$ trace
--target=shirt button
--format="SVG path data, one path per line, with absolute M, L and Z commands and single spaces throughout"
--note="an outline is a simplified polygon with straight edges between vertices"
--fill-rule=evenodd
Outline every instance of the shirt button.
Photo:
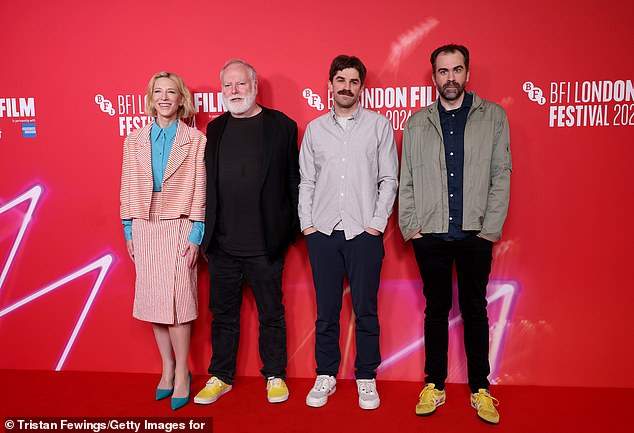
M 344 195 L 344 193 L 341 193 L 342 198 Z
M 454 132 L 452 131 L 450 131 L 450 135 L 453 135 Z
M 454 175 L 454 173 L 450 173 L 450 176 L 453 177 Z
M 454 194 L 452 194 L 454 193 L 450 194 L 450 198 L 453 198 Z
M 452 221 L 453 219 L 453 217 L 449 217 L 449 220 Z
M 450 156 L 453 156 L 455 154 L 452 152 L 450 152 Z
M 346 177 L 343 175 L 340 177 L 343 179 Z
M 342 158 L 342 162 L 345 162 L 345 158 Z

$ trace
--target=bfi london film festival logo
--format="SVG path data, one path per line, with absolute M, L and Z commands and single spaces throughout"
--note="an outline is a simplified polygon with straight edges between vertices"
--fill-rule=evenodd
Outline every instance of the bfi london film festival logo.
M 10 118 L 14 124 L 20 124 L 22 138 L 36 138 L 37 136 L 35 113 L 35 97 L 10 97 L 8 98 L 0 98 L 0 119 L 5 118 Z M 0 129 L 0 139 L 2 135 L 2 131 Z
M 319 95 L 313 92 L 311 88 L 305 88 L 302 93 L 304 99 L 306 99 L 309 106 L 316 109 L 320 111 L 324 111 L 324 105 Z
M 116 101 L 116 105 L 99 92 L 94 98 L 94 102 L 102 112 L 112 117 L 117 116 L 119 136 L 123 137 L 128 135 L 132 130 L 140 128 L 148 124 L 153 119 L 145 114 L 145 95 L 123 94 L 117 95 Z
M 363 107 L 383 115 L 388 118 L 394 130 L 403 130 L 407 121 L 412 114 L 435 101 L 437 97 L 437 91 L 434 86 L 427 86 L 376 87 L 364 87 L 360 95 L 360 102 Z M 325 100 L 317 93 L 310 88 L 305 88 L 302 92 L 302 96 L 306 101 L 309 106 L 319 111 L 326 109 L 330 110 L 333 105 L 333 97 L 332 92 L 328 90 Z
M 528 80 L 523 85 L 523 90 L 530 100 L 542 106 L 549 103 L 548 126 L 552 128 L 581 127 L 621 127 L 634 126 L 634 86 L 631 80 L 599 80 L 595 81 L 564 81 L 550 82 L 547 96 L 543 89 Z
M 94 96 L 94 102 L 102 112 L 112 117 L 117 116 L 118 122 L 118 130 L 121 137 L 127 136 L 130 132 L 146 125 L 152 121 L 152 117 L 147 115 L 146 110 L 145 95 L 135 94 L 120 94 L 112 101 L 107 98 L 103 94 L 99 93 Z M 222 98 L 222 92 L 192 92 L 194 106 L 196 113 L 208 113 L 210 117 L 214 117 L 227 111 Z M 189 126 L 196 127 L 194 115 Z

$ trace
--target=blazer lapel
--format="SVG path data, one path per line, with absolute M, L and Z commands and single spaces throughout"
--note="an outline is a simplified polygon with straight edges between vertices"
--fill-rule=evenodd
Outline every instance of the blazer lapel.
M 262 164 L 261 173 L 260 185 L 263 185 L 268 173 L 271 162 L 277 134 L 278 123 L 273 121 L 271 114 L 268 112 L 266 108 L 262 107 L 264 114 L 263 123 L 264 135 L 263 150 L 264 152 Z
M 187 126 L 179 119 L 177 131 L 170 153 L 164 175 L 164 180 L 168 179 L 178 168 L 182 164 L 189 152 L 190 146 L 190 138 L 188 133 Z
M 140 130 L 137 139 L 139 145 L 138 150 L 136 154 L 137 161 L 140 166 L 145 173 L 152 179 L 153 175 L 152 171 L 151 152 L 151 143 L 150 134 L 152 122 L 145 127 Z

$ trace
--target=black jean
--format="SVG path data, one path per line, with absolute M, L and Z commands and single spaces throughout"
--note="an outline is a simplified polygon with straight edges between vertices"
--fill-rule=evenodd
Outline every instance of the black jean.
M 317 365 L 316 374 L 336 376 L 341 362 L 341 354 L 339 345 L 340 325 L 340 314 L 342 303 L 344 274 L 349 278 L 353 310 L 355 314 L 355 331 L 356 343 L 355 378 L 360 379 L 373 379 L 376 375 L 375 371 L 381 361 L 379 345 L 379 328 L 377 299 L 382 261 L 384 256 L 383 237 L 364 232 L 350 240 L 346 240 L 342 231 L 335 231 L 329 236 L 318 232 L 308 235 L 306 239 L 316 292 L 317 311 L 315 356 Z
M 212 245 L 207 255 L 208 259 L 210 279 L 210 309 L 212 313 L 212 328 L 211 332 L 212 356 L 208 372 L 216 376 L 226 383 L 232 384 L 234 380 L 240 331 L 240 309 L 242 302 L 242 289 L 245 279 L 253 293 L 258 312 L 259 328 L 259 353 L 263 365 L 261 372 L 265 378 L 272 377 L 286 378 L 287 360 L 286 337 L 286 325 L 282 300 L 282 276 L 284 257 L 271 261 L 267 256 L 240 257 L 229 254 Z
M 437 388 L 443 389 L 447 377 L 448 339 L 448 319 L 452 304 L 452 270 L 455 262 L 458 284 L 459 305 L 464 325 L 464 341 L 467 364 L 469 385 L 473 393 L 480 388 L 488 389 L 490 368 L 488 355 L 489 349 L 489 327 L 487 311 L 486 290 L 492 262 L 492 242 L 479 237 L 474 234 L 460 240 L 448 241 L 426 234 L 421 238 L 413 240 L 413 247 L 423 282 L 423 291 L 426 301 L 424 326 L 425 342 L 425 383 L 435 383 Z

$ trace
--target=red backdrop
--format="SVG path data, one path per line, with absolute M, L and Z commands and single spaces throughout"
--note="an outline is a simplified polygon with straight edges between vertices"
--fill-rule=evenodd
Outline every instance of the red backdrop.
M 330 60 L 339 53 L 357 54 L 369 68 L 364 104 L 393 120 L 399 149 L 404 121 L 413 112 L 434 98 L 428 56 L 435 47 L 450 42 L 465 43 L 472 53 L 470 90 L 506 107 L 510 121 L 514 164 L 511 205 L 503 239 L 496 247 L 490 289 L 493 383 L 634 387 L 631 311 L 634 306 L 630 276 L 633 236 L 630 227 L 634 117 L 632 7 L 624 0 L 605 8 L 598 3 L 535 1 L 525 5 L 498 0 L 456 1 L 449 5 L 396 0 L 373 6 L 373 2 L 312 2 L 284 0 L 267 4 L 246 0 L 238 6 L 198 1 L 109 2 L 101 4 L 63 0 L 55 2 L 0 2 L 0 39 L 2 43 L 0 85 L 0 368 L 159 372 L 161 366 L 150 327 L 131 318 L 134 268 L 126 253 L 117 209 L 123 135 L 144 121 L 143 98 L 146 83 L 154 73 L 165 69 L 180 74 L 194 93 L 199 110 L 195 124 L 201 130 L 220 112 L 218 70 L 229 57 L 240 57 L 255 65 L 260 77 L 260 103 L 283 111 L 298 122 L 301 137 L 307 123 L 328 108 L 327 75 Z M 424 338 L 422 331 L 424 300 L 411 247 L 403 242 L 393 215 L 385 237 L 386 251 L 380 296 L 382 363 L 379 379 L 421 380 Z M 284 280 L 288 327 L 289 376 L 314 376 L 314 294 L 305 246 L 301 239 L 288 253 Z M 210 354 L 207 274 L 201 261 L 200 316 L 195 323 L 190 363 L 195 374 L 205 373 Z M 260 365 L 257 353 L 257 319 L 250 292 L 244 302 L 238 375 L 257 375 Z M 460 321 L 456 318 L 451 325 L 450 381 L 466 381 Z M 342 312 L 343 377 L 353 377 L 354 344 L 349 301 Z

